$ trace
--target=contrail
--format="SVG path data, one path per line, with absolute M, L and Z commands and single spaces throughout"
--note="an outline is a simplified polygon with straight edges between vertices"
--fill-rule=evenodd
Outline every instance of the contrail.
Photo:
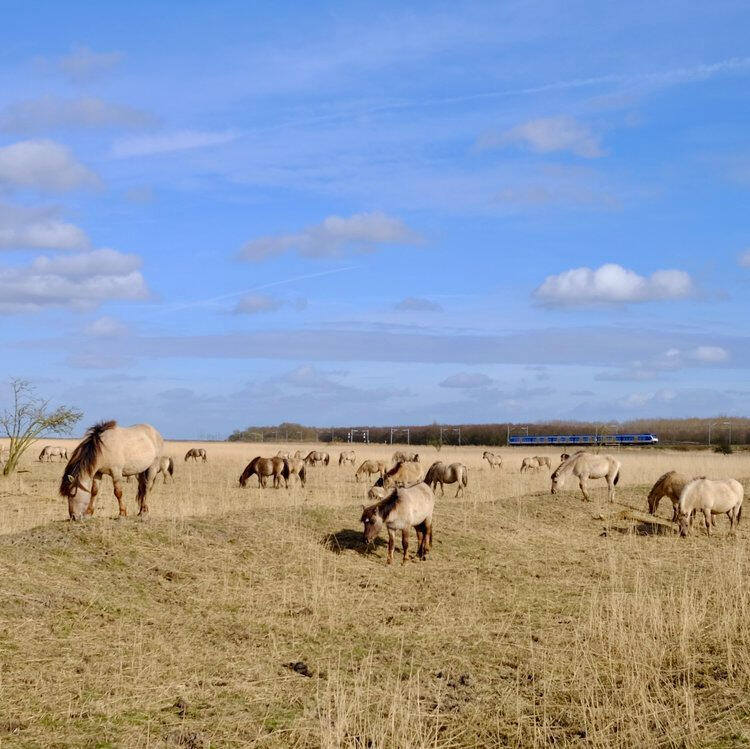
M 283 279 L 252 287 L 252 288 L 204 299 L 195 300 L 186 303 L 169 306 L 164 309 L 165 312 L 174 312 L 201 306 L 206 306 L 261 290 L 299 281 L 350 271 L 356 269 L 356 265 L 347 267 L 335 269 Z

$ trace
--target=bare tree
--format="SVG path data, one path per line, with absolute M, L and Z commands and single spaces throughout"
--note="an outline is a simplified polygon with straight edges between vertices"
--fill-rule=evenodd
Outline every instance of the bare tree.
M 10 382 L 12 393 L 12 405 L 0 414 L 0 428 L 10 438 L 9 453 L 2 472 L 5 477 L 14 471 L 21 456 L 40 435 L 49 432 L 57 434 L 68 434 L 82 416 L 82 412 L 76 409 L 62 406 L 52 409 L 48 401 L 37 396 L 35 387 L 29 381 L 14 377 Z

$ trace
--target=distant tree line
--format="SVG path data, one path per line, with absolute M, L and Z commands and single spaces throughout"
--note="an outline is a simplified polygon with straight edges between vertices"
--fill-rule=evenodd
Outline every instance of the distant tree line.
M 501 446 L 507 444 L 508 435 L 521 435 L 572 434 L 654 433 L 662 444 L 707 444 L 711 425 L 711 444 L 729 444 L 731 430 L 731 443 L 737 445 L 750 444 L 750 418 L 722 416 L 710 418 L 658 419 L 642 419 L 619 422 L 554 421 L 521 424 L 517 423 L 404 425 L 393 428 L 393 442 L 407 442 L 407 428 L 409 443 L 417 445 L 457 444 L 459 428 L 461 444 Z M 284 423 L 277 426 L 253 426 L 234 432 L 228 437 L 229 441 L 317 442 L 347 442 L 350 429 L 357 429 L 355 442 L 362 443 L 362 430 L 369 430 L 370 442 L 383 444 L 391 442 L 391 427 L 360 426 L 352 427 L 308 427 L 293 423 Z

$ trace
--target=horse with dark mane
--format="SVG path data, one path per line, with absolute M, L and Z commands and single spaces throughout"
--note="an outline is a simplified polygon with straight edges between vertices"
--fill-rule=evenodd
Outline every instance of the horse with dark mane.
M 120 518 L 128 514 L 122 498 L 122 479 L 135 474 L 138 479 L 137 497 L 139 504 L 139 515 L 147 515 L 148 509 L 147 498 L 159 471 L 163 440 L 158 431 L 148 424 L 140 424 L 129 427 L 119 427 L 114 420 L 97 424 L 89 429 L 84 438 L 74 450 L 66 466 L 58 492 L 68 500 L 70 518 L 76 521 L 94 513 L 94 505 L 102 475 L 108 475 L 112 478 L 115 495 L 118 501 Z
M 660 500 L 665 496 L 671 500 L 673 505 L 673 514 L 672 521 L 677 523 L 678 517 L 678 506 L 681 492 L 690 480 L 684 476 L 674 471 L 669 471 L 661 476 L 656 482 L 649 493 L 648 498 L 648 507 L 649 513 L 653 515 L 656 511 Z
M 52 462 L 52 458 L 57 458 L 61 461 L 64 460 L 68 460 L 67 448 L 46 445 L 42 450 L 38 458 L 39 462 Z
M 410 527 L 415 527 L 418 541 L 418 558 L 424 561 L 432 542 L 432 517 L 434 509 L 434 496 L 432 491 L 424 482 L 413 486 L 394 488 L 375 504 L 364 508 L 361 518 L 364 528 L 363 536 L 366 544 L 373 543 L 383 525 L 387 528 L 389 537 L 387 563 L 392 564 L 396 530 L 402 533 L 403 564 L 406 562 Z
M 323 463 L 325 466 L 329 465 L 330 459 L 329 453 L 320 451 L 310 451 L 304 460 L 307 465 L 311 465 L 315 466 L 319 463 Z
M 461 463 L 446 464 L 440 461 L 436 461 L 431 465 L 426 474 L 424 482 L 434 490 L 439 483 L 441 487 L 441 493 L 444 497 L 444 484 L 458 483 L 455 498 L 464 492 L 468 482 L 468 472 L 466 466 Z
M 191 457 L 196 463 L 200 457 L 204 463 L 207 462 L 207 456 L 205 448 L 192 448 L 187 451 L 184 459 L 186 463 Z
M 269 476 L 273 476 L 273 484 L 274 488 L 278 489 L 281 483 L 281 479 L 284 478 L 288 488 L 289 466 L 287 459 L 276 456 L 271 458 L 266 458 L 259 456 L 249 462 L 240 477 L 239 482 L 241 487 L 245 487 L 248 480 L 252 475 L 257 475 L 259 488 L 266 488 L 266 481 Z

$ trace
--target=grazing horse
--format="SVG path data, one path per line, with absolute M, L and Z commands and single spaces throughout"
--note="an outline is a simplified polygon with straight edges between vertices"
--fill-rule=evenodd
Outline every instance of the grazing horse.
M 39 462 L 45 462 L 43 461 L 52 462 L 53 457 L 59 458 L 60 461 L 64 460 L 68 461 L 68 456 L 67 449 L 63 447 L 54 447 L 47 444 L 42 450 L 38 458 Z
M 378 479 L 384 489 L 388 489 L 397 486 L 409 486 L 421 482 L 423 477 L 421 466 L 415 462 L 408 461 L 398 463 L 386 472 L 382 479 Z
M 488 451 L 484 451 L 482 458 L 487 460 L 491 468 L 497 467 L 502 469 L 502 456 L 496 455 L 493 453 Z
M 436 461 L 431 465 L 426 474 L 424 482 L 434 490 L 439 482 L 441 489 L 441 493 L 444 497 L 444 484 L 458 483 L 458 487 L 455 496 L 457 498 L 461 492 L 462 495 L 468 483 L 468 472 L 466 466 L 461 463 L 454 463 L 447 465 L 440 461 Z
M 720 480 L 712 480 L 701 477 L 689 481 L 681 492 L 678 507 L 678 520 L 680 536 L 687 536 L 689 528 L 692 524 L 693 513 L 697 510 L 703 512 L 706 526 L 707 535 L 711 536 L 712 515 L 726 513 L 730 520 L 730 534 L 734 534 L 740 519 L 744 492 L 742 485 L 734 479 Z
M 361 520 L 364 526 L 364 542 L 368 544 L 373 542 L 384 524 L 389 535 L 387 564 L 392 564 L 396 530 L 402 532 L 403 564 L 406 562 L 410 527 L 415 527 L 418 541 L 418 556 L 423 562 L 432 543 L 432 517 L 434 509 L 434 496 L 432 491 L 424 482 L 410 487 L 394 488 L 375 504 L 363 508 Z
M 128 514 L 122 499 L 122 479 L 135 474 L 138 478 L 138 489 L 139 515 L 145 516 L 148 512 L 147 498 L 160 468 L 163 440 L 158 431 L 148 424 L 140 424 L 129 427 L 119 427 L 114 420 L 97 424 L 89 429 L 84 438 L 74 450 L 66 466 L 59 488 L 60 495 L 68 499 L 70 520 L 81 520 L 85 514 L 90 515 L 94 513 L 94 505 L 102 475 L 108 475 L 112 478 L 115 495 L 118 501 L 120 518 Z
M 266 480 L 269 476 L 273 476 L 273 486 L 277 489 L 280 487 L 281 479 L 285 478 L 288 487 L 288 479 L 289 473 L 287 460 L 277 456 L 270 458 L 265 458 L 258 456 L 249 462 L 238 480 L 241 487 L 245 487 L 248 480 L 252 475 L 258 476 L 258 484 L 259 488 L 266 488 Z M 284 475 L 285 471 L 287 474 L 286 478 Z
M 303 455 L 301 451 L 300 450 L 296 450 L 293 457 L 297 459 L 303 459 Z
M 674 471 L 669 471 L 661 476 L 656 482 L 649 493 L 648 498 L 648 510 L 651 515 L 655 514 L 660 500 L 665 496 L 671 499 L 673 506 L 673 513 L 672 522 L 677 522 L 678 518 L 678 505 L 681 492 L 690 480 L 682 475 Z
M 289 478 L 294 475 L 297 476 L 303 488 L 306 486 L 306 464 L 302 458 L 295 458 L 293 457 L 286 459 L 286 466 L 282 475 L 285 478 L 287 487 Z
M 621 463 L 610 456 L 604 455 L 595 455 L 581 450 L 559 465 L 551 475 L 551 494 L 555 494 L 563 485 L 568 475 L 573 475 L 578 478 L 580 487 L 583 497 L 583 501 L 589 501 L 589 495 L 587 491 L 587 480 L 605 478 L 608 486 L 608 497 L 610 502 L 614 502 L 615 488 L 619 480 Z
M 382 479 L 383 478 L 387 469 L 384 461 L 376 461 L 367 459 L 361 464 L 355 473 L 355 481 L 358 482 L 363 478 L 368 478 L 373 474 L 378 473 Z
M 543 464 L 550 466 L 549 458 L 542 458 L 534 456 L 535 457 L 528 457 L 523 459 L 520 471 L 522 473 L 541 470 Z
M 205 448 L 192 448 L 187 451 L 184 459 L 186 463 L 191 457 L 196 463 L 200 457 L 204 463 L 207 462 L 207 456 Z
M 329 465 L 330 459 L 329 453 L 320 451 L 312 451 L 304 458 L 305 464 L 314 466 L 322 462 L 325 466 Z
M 355 465 L 355 460 L 356 456 L 353 450 L 340 452 L 339 459 L 339 466 L 348 464 Z
M 419 462 L 419 453 L 407 453 L 400 451 L 395 451 L 392 457 L 392 462 L 395 464 L 402 462 Z
M 290 454 L 289 451 L 279 450 L 276 455 L 276 457 L 286 458 L 286 459 L 290 458 Z
M 170 456 L 162 456 L 159 465 L 159 473 L 161 473 L 163 477 L 163 482 L 165 485 L 168 481 L 168 477 L 173 481 L 174 469 L 174 459 Z

